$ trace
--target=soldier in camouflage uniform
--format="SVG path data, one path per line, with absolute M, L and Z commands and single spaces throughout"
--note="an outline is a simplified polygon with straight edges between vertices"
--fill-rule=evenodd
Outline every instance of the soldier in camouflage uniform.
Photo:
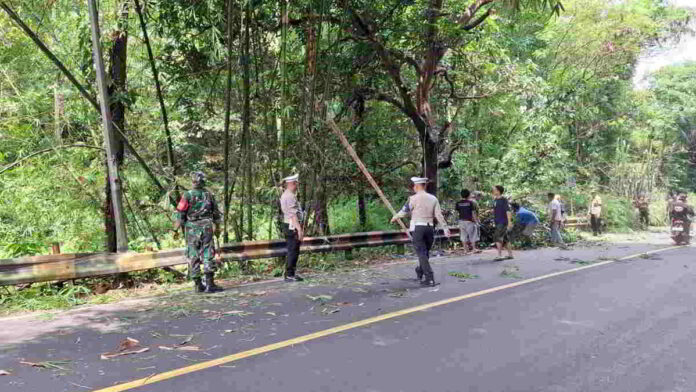
M 214 284 L 214 274 L 217 268 L 215 258 L 213 235 L 219 235 L 219 223 L 222 218 L 213 194 L 204 188 L 205 182 L 205 175 L 201 172 L 193 172 L 192 176 L 193 188 L 183 195 L 177 207 L 175 227 L 175 231 L 184 226 L 186 233 L 187 249 L 186 253 L 189 264 L 189 275 L 195 282 L 194 291 L 212 293 L 223 289 Z M 202 263 L 205 277 L 205 285 L 203 285 L 200 268 Z

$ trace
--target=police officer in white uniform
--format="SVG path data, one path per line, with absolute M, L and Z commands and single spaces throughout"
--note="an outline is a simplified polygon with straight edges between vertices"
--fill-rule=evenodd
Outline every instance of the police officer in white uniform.
M 439 223 L 444 230 L 446 236 L 449 237 L 450 233 L 449 229 L 441 211 L 438 199 L 424 190 L 428 180 L 427 178 L 416 177 L 412 177 L 413 187 L 415 194 L 410 197 L 404 206 L 391 220 L 392 224 L 398 219 L 411 215 L 410 228 L 413 244 L 419 259 L 419 265 L 416 269 L 417 278 L 421 281 L 421 285 L 426 286 L 434 286 L 435 284 L 433 271 L 429 262 L 429 252 L 434 242 L 435 226 L 435 219 Z
M 287 282 L 295 282 L 304 280 L 300 276 L 296 275 L 296 267 L 299 256 L 300 246 L 304 236 L 302 222 L 302 212 L 297 199 L 296 194 L 299 179 L 299 175 L 293 175 L 283 179 L 285 189 L 280 198 L 280 205 L 283 215 L 283 229 L 287 245 L 285 280 Z

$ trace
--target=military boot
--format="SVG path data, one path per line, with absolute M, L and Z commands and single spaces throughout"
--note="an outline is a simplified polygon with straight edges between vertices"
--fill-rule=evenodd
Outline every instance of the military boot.
M 197 293 L 201 293 L 205 291 L 205 287 L 202 282 L 202 279 L 200 278 L 195 278 L 193 279 L 194 283 L 194 291 Z
M 415 269 L 416 274 L 417 278 L 417 279 L 415 280 L 420 281 L 424 278 L 423 277 L 424 274 L 422 268 L 419 266 L 418 265 Z
M 205 293 L 213 293 L 223 291 L 223 288 L 220 287 L 214 284 L 214 273 L 206 273 L 205 276 Z

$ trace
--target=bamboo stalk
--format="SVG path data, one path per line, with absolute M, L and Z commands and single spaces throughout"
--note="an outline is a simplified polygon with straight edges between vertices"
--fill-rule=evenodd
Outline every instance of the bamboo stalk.
M 396 215 L 397 213 L 376 182 L 375 181 L 343 133 L 338 127 L 334 121 L 327 112 L 326 122 L 328 126 L 338 137 L 348 153 L 350 155 L 373 188 L 377 193 L 382 201 L 393 215 Z M 410 238 L 412 238 L 407 228 L 401 219 L 397 219 L 398 222 L 402 230 L 406 232 Z
M 157 95 L 160 106 L 164 129 L 167 141 L 167 151 L 168 165 L 172 170 L 172 174 L 176 176 L 176 171 L 171 134 L 169 127 L 167 113 L 159 80 L 159 76 L 154 57 L 147 31 L 146 23 L 143 16 L 139 0 L 134 0 L 136 11 L 139 17 L 141 27 L 148 54 L 151 67 L 156 88 Z

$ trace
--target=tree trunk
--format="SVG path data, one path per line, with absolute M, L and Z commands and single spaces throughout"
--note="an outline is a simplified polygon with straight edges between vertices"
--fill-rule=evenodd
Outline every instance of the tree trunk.
M 62 85 L 62 78 L 60 74 L 56 79 L 56 83 L 54 89 L 54 131 L 57 145 L 62 145 L 62 119 L 64 115 L 64 105 L 65 99 L 61 89 Z
M 439 146 L 428 137 L 427 136 L 423 142 L 424 152 L 424 164 L 425 166 L 423 170 L 424 176 L 429 179 L 426 189 L 427 192 L 436 195 L 438 187 L 438 154 Z
M 109 54 L 110 64 L 110 75 L 111 83 L 108 89 L 109 97 L 119 97 L 119 99 L 112 100 L 110 107 L 113 124 L 121 130 L 125 130 L 125 105 L 120 97 L 126 94 L 127 70 L 127 43 L 128 35 L 127 31 L 128 13 L 128 2 L 123 2 L 120 6 L 120 15 L 117 31 L 112 34 L 113 41 L 111 50 Z M 110 252 L 117 252 L 116 224 L 113 213 L 113 208 L 112 197 L 109 186 L 111 180 L 107 167 L 106 174 L 106 198 L 104 208 L 104 218 L 106 238 L 106 249 Z M 115 138 L 116 142 L 115 151 L 115 164 L 120 168 L 123 162 L 125 146 L 122 138 L 117 134 Z
M 229 242 L 229 235 L 228 231 L 230 199 L 229 186 L 229 166 L 230 126 L 231 105 L 232 83 L 232 57 L 233 53 L 232 44 L 233 39 L 232 8 L 232 0 L 227 0 L 227 11 L 228 47 L 227 82 L 225 92 L 225 108 L 224 131 L 224 182 L 223 193 L 224 197 L 223 204 L 223 243 Z
M 108 167 L 106 168 L 105 199 L 103 209 L 104 222 L 105 228 L 105 248 L 107 252 L 117 252 L 117 247 L 116 224 L 113 212 L 113 205 L 110 187 L 110 180 Z M 105 166 L 109 166 L 108 165 L 105 161 Z
M 117 30 L 111 33 L 112 41 L 112 46 L 109 57 L 110 59 L 110 75 L 111 83 L 109 86 L 109 95 L 112 99 L 110 106 L 113 124 L 125 133 L 125 112 L 126 108 L 123 99 L 127 93 L 127 71 L 128 13 L 129 1 L 124 1 L 119 6 L 120 17 L 119 17 Z M 123 138 L 117 135 L 116 155 L 117 163 L 120 166 L 123 162 L 125 147 Z
M 244 38 L 242 50 L 243 84 L 243 130 L 245 165 L 246 187 L 246 197 L 245 201 L 247 210 L 247 238 L 251 241 L 253 232 L 252 209 L 252 196 L 253 191 L 251 174 L 252 162 L 251 156 L 252 152 L 250 141 L 251 111 L 250 103 L 251 95 L 250 48 L 251 22 L 251 5 L 250 0 L 247 0 L 245 7 L 244 28 Z
M 365 98 L 359 93 L 355 95 L 355 100 L 352 104 L 353 113 L 352 126 L 356 134 L 355 150 L 358 157 L 362 160 L 365 151 L 367 147 L 366 142 L 362 128 L 362 123 L 364 119 L 365 105 Z M 364 230 L 367 225 L 367 219 L 364 188 L 361 181 L 358 185 L 357 198 L 358 219 L 360 228 Z

